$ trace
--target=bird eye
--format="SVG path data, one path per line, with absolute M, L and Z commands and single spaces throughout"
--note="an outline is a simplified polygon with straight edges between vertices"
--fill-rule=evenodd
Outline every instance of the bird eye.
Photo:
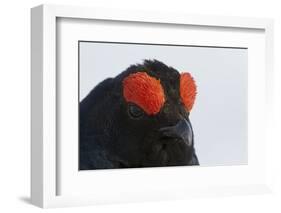
M 129 105 L 128 111 L 131 117 L 135 118 L 139 118 L 143 116 L 144 113 L 143 110 L 138 107 L 139 106 L 133 105 Z

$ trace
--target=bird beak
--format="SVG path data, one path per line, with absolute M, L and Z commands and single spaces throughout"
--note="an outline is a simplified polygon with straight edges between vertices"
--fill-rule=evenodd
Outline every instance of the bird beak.
M 190 124 L 186 119 L 181 119 L 177 124 L 173 126 L 163 127 L 159 129 L 159 131 L 162 137 L 172 138 L 179 139 L 185 143 L 189 146 L 191 146 L 193 142 L 193 133 L 192 128 Z

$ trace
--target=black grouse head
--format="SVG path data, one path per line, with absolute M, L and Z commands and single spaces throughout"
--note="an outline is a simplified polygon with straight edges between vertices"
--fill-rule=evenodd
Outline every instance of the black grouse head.
M 145 60 L 143 64 L 132 65 L 125 71 L 114 78 L 107 79 L 94 88 L 80 104 L 80 169 L 113 168 L 119 168 L 161 166 L 199 165 L 195 152 L 193 140 L 193 132 L 189 118 L 189 114 L 193 106 L 196 94 L 196 86 L 194 81 L 189 73 L 180 73 L 176 70 L 157 60 Z

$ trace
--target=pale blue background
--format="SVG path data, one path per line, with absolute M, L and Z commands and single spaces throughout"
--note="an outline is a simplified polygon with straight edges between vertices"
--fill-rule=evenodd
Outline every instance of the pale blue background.
M 195 146 L 201 166 L 228 165 L 234 165 L 247 164 L 247 49 L 219 48 L 170 46 L 148 45 L 119 44 L 105 43 L 80 42 L 80 99 L 83 99 L 93 87 L 106 78 L 115 76 L 126 69 L 130 64 L 141 63 L 143 59 L 157 59 L 174 68 L 180 71 L 186 71 L 190 72 L 196 81 L 198 88 L 198 95 L 190 117 L 193 126 L 195 137 Z

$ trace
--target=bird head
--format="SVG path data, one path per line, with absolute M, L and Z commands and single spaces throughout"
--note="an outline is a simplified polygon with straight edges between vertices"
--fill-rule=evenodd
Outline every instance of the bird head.
M 89 138 L 93 138 L 93 143 L 99 143 L 102 148 L 107 150 L 112 161 L 117 160 L 124 167 L 170 166 L 175 165 L 187 165 L 191 164 L 194 153 L 193 131 L 189 118 L 196 96 L 196 87 L 195 82 L 190 73 L 186 72 L 179 72 L 175 69 L 157 60 L 145 60 L 142 64 L 132 65 L 123 72 L 114 78 L 108 79 L 93 89 L 91 93 L 82 101 L 80 113 L 81 118 L 80 125 L 80 130 Z

